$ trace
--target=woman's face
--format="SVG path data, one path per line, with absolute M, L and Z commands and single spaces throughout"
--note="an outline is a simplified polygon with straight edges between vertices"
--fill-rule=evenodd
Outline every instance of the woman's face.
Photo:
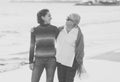
M 50 12 L 46 12 L 48 13 L 44 16 L 42 16 L 43 21 L 44 19 L 44 24 L 50 24 L 51 18 L 52 20 Z
M 66 20 L 66 26 L 69 28 L 73 28 L 74 26 L 74 22 L 72 18 L 70 17 L 69 16 Z

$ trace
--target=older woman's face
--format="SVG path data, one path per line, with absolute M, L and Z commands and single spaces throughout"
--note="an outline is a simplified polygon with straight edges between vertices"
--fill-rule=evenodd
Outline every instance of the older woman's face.
M 70 28 L 74 27 L 74 21 L 73 20 L 69 15 L 66 20 L 66 26 Z
M 48 13 L 43 17 L 41 18 L 43 19 L 45 24 L 50 24 L 50 22 L 52 18 L 50 12 L 46 12 Z
M 66 22 L 66 26 L 72 28 L 79 24 L 80 20 L 80 16 L 78 14 L 72 13 L 74 14 L 70 14 L 67 19 Z

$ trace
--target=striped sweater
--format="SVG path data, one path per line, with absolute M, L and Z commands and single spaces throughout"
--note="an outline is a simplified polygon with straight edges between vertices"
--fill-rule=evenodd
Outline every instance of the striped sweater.
M 58 27 L 56 27 L 52 25 L 46 24 L 48 25 L 41 25 L 43 26 L 40 25 L 36 27 L 31 30 L 31 41 L 30 46 L 29 59 L 29 63 L 33 63 L 34 56 L 41 57 L 54 57 L 56 53 L 55 44 L 55 39 L 56 39 L 59 32 L 57 28 Z

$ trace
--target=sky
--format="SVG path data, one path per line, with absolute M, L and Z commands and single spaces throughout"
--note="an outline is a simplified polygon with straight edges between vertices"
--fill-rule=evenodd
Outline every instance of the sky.
M 9 2 L 11 0 L 0 0 L 0 4 L 2 2 Z

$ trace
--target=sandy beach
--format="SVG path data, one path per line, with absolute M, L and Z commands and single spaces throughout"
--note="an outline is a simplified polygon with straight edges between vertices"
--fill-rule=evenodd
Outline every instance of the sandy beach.
M 101 60 L 86 60 L 84 63 L 85 67 L 87 71 L 87 75 L 88 73 L 87 77 L 85 76 L 84 75 L 82 79 L 79 79 L 76 75 L 75 80 L 74 82 L 120 82 L 119 75 L 120 77 L 120 70 L 119 72 L 120 67 L 120 63 L 116 62 L 113 62 Z M 28 65 L 24 66 L 23 66 L 19 69 L 3 73 L 0 73 L 0 82 L 30 82 L 31 76 L 31 70 L 30 70 Z M 46 80 L 45 76 L 46 77 L 45 71 L 44 71 L 41 78 L 40 82 L 45 82 Z M 54 82 L 58 82 L 57 73 L 55 73 L 55 75 Z
M 82 31 L 84 35 L 85 47 L 85 53 L 84 64 L 88 74 L 87 78 L 80 80 L 76 75 L 75 82 L 120 82 L 120 77 L 119 79 L 120 73 L 120 22 L 120 7 L 118 6 L 76 6 L 72 3 L 42 3 L 10 3 L 6 0 L 7 1 L 0 2 L 0 82 L 30 82 L 31 76 L 31 71 L 29 68 L 28 61 L 29 53 L 28 55 L 29 50 L 30 34 L 30 29 L 35 26 L 37 25 L 36 18 L 36 14 L 39 10 L 43 8 L 47 8 L 50 9 L 52 16 L 52 24 L 59 26 L 64 25 L 66 17 L 71 13 L 76 13 L 80 14 L 81 18 L 81 21 L 80 26 Z M 41 78 L 41 82 L 45 82 L 45 72 L 44 72 Z M 55 78 L 54 82 L 58 82 L 57 75 L 55 72 Z

